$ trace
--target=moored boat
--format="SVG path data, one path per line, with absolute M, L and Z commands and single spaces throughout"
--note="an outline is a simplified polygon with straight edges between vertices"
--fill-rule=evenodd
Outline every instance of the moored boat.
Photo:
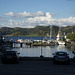
M 60 27 L 59 29 L 59 33 L 57 35 L 57 40 L 56 38 L 58 45 L 65 45 L 65 42 L 61 40 L 60 35 Z
M 58 45 L 65 45 L 65 42 L 63 41 L 57 41 L 58 43 Z
M 21 39 L 19 39 L 15 42 L 23 43 L 24 41 Z

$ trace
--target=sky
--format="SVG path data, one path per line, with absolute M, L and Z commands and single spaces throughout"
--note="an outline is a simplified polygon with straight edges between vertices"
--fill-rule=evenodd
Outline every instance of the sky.
M 46 26 L 53 25 L 62 26 L 66 26 L 75 25 L 75 0 L 0 0 L 0 27 L 13 27 L 11 28 L 17 27 L 28 28 L 32 28 L 36 26 Z

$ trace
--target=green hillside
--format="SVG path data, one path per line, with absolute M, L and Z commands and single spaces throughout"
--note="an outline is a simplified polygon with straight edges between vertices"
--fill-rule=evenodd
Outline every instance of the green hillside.
M 37 26 L 33 28 L 23 28 L 17 27 L 13 28 L 5 27 L 0 28 L 0 31 L 2 35 L 7 36 L 42 36 L 40 35 L 45 36 L 49 36 L 50 32 L 50 26 Z M 70 33 L 75 32 L 75 25 L 71 26 L 63 27 L 61 27 L 61 34 L 63 37 L 64 33 L 66 34 Z M 52 36 L 56 36 L 59 30 L 59 27 L 57 26 L 52 26 Z

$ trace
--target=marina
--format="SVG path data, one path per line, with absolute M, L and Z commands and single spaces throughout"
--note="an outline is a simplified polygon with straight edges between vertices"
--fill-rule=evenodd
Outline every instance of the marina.
M 42 42 L 41 37 L 8 37 L 8 40 L 11 39 L 9 40 L 13 39 L 13 41 L 7 42 L 6 42 L 5 46 L 7 51 L 8 50 L 15 50 L 19 52 L 20 53 L 20 57 L 41 57 L 39 56 L 48 57 L 53 57 L 52 53 L 53 53 L 57 51 L 65 51 L 69 54 L 70 58 L 73 58 L 74 54 L 71 52 L 75 50 L 75 46 L 73 46 L 62 45 L 54 44 L 53 46 L 53 43 L 49 44 L 51 43 L 47 44 L 46 44 L 45 40 L 43 44 L 43 40 Z M 18 38 L 22 39 L 23 42 L 17 42 Z M 33 41 L 34 39 L 34 42 L 41 42 L 40 43 L 38 46 L 37 43 L 34 45 L 32 44 L 34 44 Z M 25 43 L 27 39 L 28 43 L 28 44 Z M 7 37 L 4 38 L 7 39 Z M 56 39 L 53 37 L 52 37 L 52 38 Z M 45 38 L 44 36 L 43 38 Z M 49 38 L 48 36 L 47 38 Z
M 40 57 L 42 55 L 44 57 L 53 57 L 52 53 L 56 52 L 57 51 L 65 51 L 69 54 L 70 58 L 73 58 L 73 53 L 71 52 L 75 50 L 75 46 L 70 46 L 60 45 L 56 45 L 42 46 L 34 46 L 26 45 L 25 43 L 13 42 L 13 47 L 7 47 L 7 50 L 15 50 L 19 52 L 20 53 L 20 57 Z M 31 39 L 37 40 L 41 40 L 41 37 L 32 37 L 33 38 Z M 12 41 L 15 41 L 19 38 L 17 37 L 9 37 L 9 38 L 14 40 Z M 31 38 L 31 37 L 19 37 L 22 39 L 27 39 Z M 36 38 L 37 38 L 38 39 L 36 39 Z

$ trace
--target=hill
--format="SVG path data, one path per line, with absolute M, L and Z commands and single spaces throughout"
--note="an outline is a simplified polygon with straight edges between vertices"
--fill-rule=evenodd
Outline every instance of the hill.
M 50 26 L 37 26 L 33 28 L 23 28 L 17 27 L 13 28 L 5 27 L 0 28 L 0 31 L 2 35 L 7 36 L 42 36 L 40 35 L 45 36 L 49 36 L 50 32 Z M 61 27 L 61 34 L 63 37 L 64 33 L 67 34 L 73 32 L 75 32 L 75 25 L 71 26 L 63 27 Z M 59 30 L 59 27 L 57 26 L 52 26 L 52 36 L 56 36 Z

